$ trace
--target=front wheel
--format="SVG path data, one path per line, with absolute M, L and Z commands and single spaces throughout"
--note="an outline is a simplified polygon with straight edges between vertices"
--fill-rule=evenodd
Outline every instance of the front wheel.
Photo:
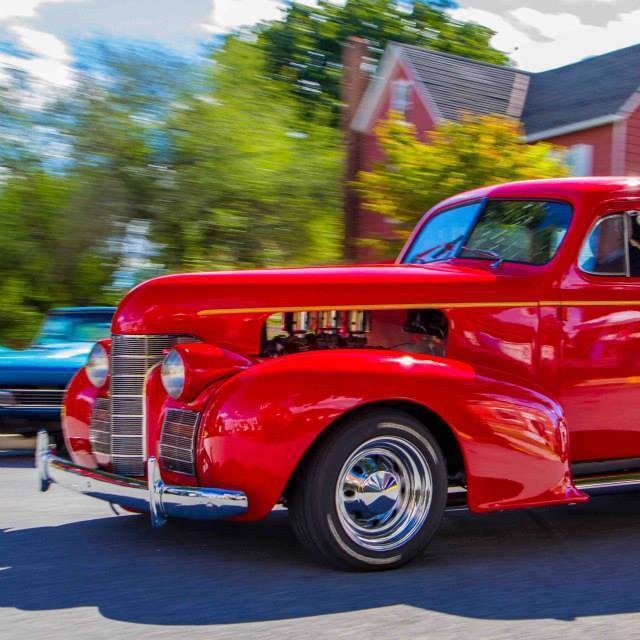
M 437 441 L 426 427 L 412 416 L 396 410 L 376 410 L 360 414 L 340 425 L 317 449 L 295 479 L 290 498 L 289 513 L 297 536 L 303 545 L 319 558 L 341 568 L 364 570 L 390 569 L 405 563 L 421 552 L 431 539 L 440 524 L 447 499 L 447 477 L 445 461 Z

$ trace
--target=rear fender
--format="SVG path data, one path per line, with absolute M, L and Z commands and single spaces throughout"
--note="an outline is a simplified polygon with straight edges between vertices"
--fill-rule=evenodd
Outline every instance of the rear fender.
M 587 500 L 570 482 L 567 432 L 559 405 L 550 398 L 525 387 L 477 375 L 470 365 L 452 360 L 385 350 L 338 350 L 308 352 L 270 360 L 243 371 L 219 386 L 203 413 L 197 446 L 199 477 L 202 484 L 241 489 L 249 496 L 249 510 L 243 519 L 262 518 L 275 505 L 304 454 L 321 433 L 347 412 L 376 402 L 403 401 L 419 405 L 438 415 L 451 429 L 462 451 L 466 471 L 469 507 L 477 512 Z

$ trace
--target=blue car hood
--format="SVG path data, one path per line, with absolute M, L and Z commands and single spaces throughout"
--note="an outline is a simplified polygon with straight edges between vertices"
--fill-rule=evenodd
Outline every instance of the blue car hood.
M 0 387 L 18 387 L 22 385 L 33 386 L 43 386 L 50 385 L 55 387 L 66 386 L 73 374 L 85 364 L 93 343 L 82 342 L 80 343 L 64 343 L 30 347 L 22 351 L 16 351 L 0 352 Z

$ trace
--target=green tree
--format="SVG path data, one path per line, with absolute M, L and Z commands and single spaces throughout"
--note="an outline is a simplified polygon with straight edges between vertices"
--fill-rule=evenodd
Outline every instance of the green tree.
M 367 239 L 385 253 L 394 254 L 403 242 L 421 215 L 438 202 L 457 193 L 486 185 L 508 181 L 561 177 L 569 174 L 554 146 L 547 143 L 525 144 L 523 131 L 515 120 L 498 116 L 477 116 L 465 114 L 456 122 L 447 122 L 427 133 L 424 140 L 419 139 L 415 128 L 402 120 L 393 117 L 381 124 L 377 131 L 385 159 L 369 171 L 360 173 L 356 185 L 360 192 L 364 208 L 379 214 L 392 223 L 393 239 L 386 242 L 379 238 Z
M 372 57 L 377 58 L 390 41 L 417 45 L 493 63 L 501 64 L 507 61 L 506 56 L 488 45 L 493 31 L 479 25 L 454 21 L 441 8 L 449 3 L 431 3 L 415 1 L 409 13 L 395 0 L 349 0 L 342 6 L 327 0 L 321 0 L 316 7 L 294 2 L 287 8 L 283 20 L 266 23 L 259 30 L 259 42 L 265 51 L 269 72 L 276 77 L 290 83 L 307 111 L 312 111 L 319 102 L 328 106 L 337 114 L 339 107 L 339 90 L 341 74 L 342 46 L 346 39 L 353 35 L 363 37 L 371 43 Z
M 32 337 L 44 312 L 52 306 L 72 304 L 95 304 L 115 301 L 123 293 L 113 289 L 114 275 L 121 257 L 121 241 L 128 221 L 156 217 L 165 205 L 168 143 L 165 121 L 178 90 L 180 64 L 173 58 L 145 48 L 98 44 L 83 56 L 83 67 L 77 71 L 75 88 L 68 95 L 35 114 L 20 108 L 17 91 L 9 91 L 0 113 L 0 231 L 4 247 L 0 255 L 0 340 L 22 346 Z M 51 146 L 38 135 L 42 129 L 50 132 Z
M 34 334 L 44 312 L 52 306 L 70 304 L 93 304 L 106 301 L 105 287 L 113 269 L 113 256 L 109 249 L 106 233 L 101 232 L 99 219 L 91 222 L 85 219 L 79 222 L 68 214 L 70 201 L 76 194 L 73 178 L 51 174 L 41 168 L 33 167 L 17 175 L 13 173 L 5 179 L 0 190 L 0 236 L 3 240 L 3 249 L 0 261 L 0 334 L 4 341 L 16 346 L 24 345 Z
M 215 54 L 201 82 L 202 90 L 194 95 L 184 97 L 171 124 L 173 135 L 173 164 L 168 179 L 172 181 L 175 201 L 162 211 L 155 226 L 158 240 L 164 245 L 164 260 L 170 269 L 204 269 L 310 263 L 337 259 L 339 242 L 341 151 L 337 132 L 327 124 L 328 114 L 319 113 L 312 121 L 303 119 L 288 86 L 266 76 L 261 50 L 253 44 L 231 37 L 224 47 Z

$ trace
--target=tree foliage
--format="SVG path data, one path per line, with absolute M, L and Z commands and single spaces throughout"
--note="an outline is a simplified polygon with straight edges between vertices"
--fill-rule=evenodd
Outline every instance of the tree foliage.
M 113 254 L 108 250 L 107 233 L 101 233 L 99 218 L 87 223 L 86 212 L 79 220 L 75 213 L 73 198 L 83 190 L 76 184 L 76 177 L 53 176 L 39 167 L 32 167 L 18 175 L 13 174 L 5 181 L 0 193 L 0 236 L 4 242 L 0 264 L 0 335 L 14 345 L 23 344 L 35 331 L 43 313 L 54 304 L 91 303 L 105 301 L 113 264 Z
M 4 247 L 0 257 L 0 342 L 22 345 L 31 337 L 43 313 L 53 305 L 96 304 L 116 301 L 130 284 L 159 270 L 195 270 L 328 262 L 340 259 L 342 168 L 342 145 L 336 124 L 342 43 L 350 34 L 369 38 L 377 55 L 390 40 L 418 44 L 493 62 L 503 62 L 505 57 L 488 45 L 491 32 L 479 26 L 454 23 L 443 11 L 451 0 L 415 1 L 411 12 L 400 10 L 394 0 L 348 0 L 343 6 L 323 0 L 314 8 L 293 2 L 287 9 L 283 20 L 261 25 L 254 33 L 229 36 L 204 59 L 187 61 L 167 50 L 148 44 L 99 40 L 84 44 L 74 70 L 75 84 L 54 103 L 32 88 L 27 93 L 36 100 L 22 101 L 24 77 L 4 71 L 0 89 L 0 231 Z M 140 260 L 128 243 L 129 229 L 137 229 L 136 244 L 145 246 L 144 230 L 149 229 L 150 261 Z
M 467 190 L 500 182 L 560 177 L 569 174 L 555 148 L 547 143 L 525 144 L 523 131 L 515 120 L 498 116 L 477 116 L 465 114 L 456 122 L 449 121 L 429 132 L 421 140 L 414 126 L 394 116 L 381 124 L 377 131 L 378 138 L 385 160 L 376 164 L 371 171 L 361 172 L 356 183 L 366 209 L 379 214 L 391 222 L 395 241 L 385 242 L 375 238 L 367 240 L 386 253 L 394 253 L 424 212 L 445 198 Z
M 186 96 L 169 125 L 173 133 L 174 163 L 170 178 L 174 183 L 173 195 L 175 202 L 165 209 L 157 227 L 167 263 L 171 269 L 202 269 L 275 265 L 289 263 L 309 263 L 338 259 L 341 179 L 341 151 L 337 132 L 327 125 L 328 115 L 319 113 L 313 121 L 304 120 L 287 86 L 266 76 L 261 49 L 250 43 L 231 37 L 222 50 L 216 53 L 201 82 L 202 90 L 196 95 Z
M 269 71 L 276 77 L 290 83 L 308 113 L 320 103 L 330 107 L 336 114 L 339 107 L 339 93 L 343 42 L 350 36 L 361 36 L 370 42 L 374 62 L 390 41 L 422 46 L 479 60 L 500 64 L 507 61 L 506 55 L 490 47 L 489 41 L 494 32 L 477 24 L 456 22 L 439 8 L 448 4 L 414 1 L 410 12 L 395 0 L 349 0 L 343 5 L 326 0 L 321 0 L 316 7 L 292 1 L 282 20 L 268 23 L 259 30 L 259 42 L 266 54 Z
M 31 149 L 22 149 L 19 124 L 28 123 L 27 115 L 6 101 L 0 114 L 0 226 L 4 249 L 0 256 L 0 339 L 16 346 L 29 340 L 45 310 L 55 305 L 115 302 L 124 292 L 117 289 L 154 273 L 148 266 L 123 278 L 123 263 L 136 263 L 126 242 L 128 228 L 139 221 L 150 228 L 149 241 L 156 241 L 155 270 L 195 270 L 321 262 L 339 259 L 341 194 L 341 147 L 337 131 L 328 124 L 329 114 L 319 109 L 312 122 L 303 118 L 288 84 L 268 78 L 260 48 L 233 36 L 196 71 L 176 58 L 159 51 L 99 44 L 85 58 L 74 89 L 29 124 Z M 48 140 L 38 138 L 46 130 Z
M 44 312 L 52 306 L 72 304 L 97 304 L 115 301 L 122 294 L 113 288 L 114 273 L 121 258 L 121 242 L 129 220 L 154 216 L 163 205 L 161 160 L 168 147 L 158 109 L 167 109 L 168 99 L 158 100 L 162 82 L 167 92 L 175 82 L 169 72 L 175 65 L 175 59 L 138 48 L 98 45 L 84 59 L 84 68 L 78 70 L 75 87 L 57 102 L 36 113 L 18 109 L 17 92 L 10 93 L 12 110 L 5 109 L 0 138 L 0 235 L 4 241 L 0 257 L 0 337 L 13 345 L 23 345 L 33 335 Z M 30 147 L 26 148 L 20 134 L 28 125 Z M 100 65 L 100 74 L 88 68 L 89 63 Z M 156 82 L 151 82 L 150 73 L 155 73 Z

